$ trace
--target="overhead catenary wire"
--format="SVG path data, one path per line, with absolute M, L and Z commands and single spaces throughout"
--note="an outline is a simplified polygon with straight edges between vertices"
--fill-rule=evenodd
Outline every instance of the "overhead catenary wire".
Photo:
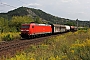
M 0 2 L 0 4 L 11 7 L 16 8 L 15 6 L 11 6 L 11 5 Z
M 0 5 L 7 6 L 13 8 L 17 8 L 17 7 L 4 3 L 0 0 Z M 5 10 L 6 9 L 1 9 L 0 11 L 4 12 Z
M 4 11 L 4 10 L 0 8 L 0 13 Z M 0 0 L 0 5 L 2 1 Z
M 0 4 L 4 6 L 12 7 L 13 8 L 18 8 L 16 7 L 6 3 L 3 3 L 2 0 L 0 0 Z M 29 4 L 20 0 L 17 1 L 21 2 L 25 4 Z M 0 10 L 0 11 L 4 11 L 2 10 Z
M 15 8 L 17 7 L 4 3 L 2 3 L 2 0 L 0 0 L 0 4 L 11 7 Z

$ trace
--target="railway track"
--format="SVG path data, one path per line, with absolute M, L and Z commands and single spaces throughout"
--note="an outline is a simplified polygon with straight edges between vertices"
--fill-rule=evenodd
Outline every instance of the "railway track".
M 35 45 L 38 44 L 42 43 L 43 41 L 51 37 L 57 36 L 61 34 L 56 34 L 58 35 L 54 35 L 42 37 L 38 38 L 30 39 L 25 39 L 17 40 L 6 42 L 1 42 L 0 45 L 0 57 L 4 56 L 5 57 L 11 57 L 15 56 L 16 52 L 21 52 L 30 46 L 30 45 L 35 44 Z M 63 34 L 64 34 L 64 33 L 63 32 Z
M 39 44 L 45 40 L 46 39 L 54 36 L 58 36 L 56 35 L 51 35 L 53 36 L 48 36 L 39 38 L 29 39 L 25 39 L 17 40 L 6 42 L 1 42 L 0 45 L 0 57 L 5 56 L 3 57 L 7 57 L 11 56 L 11 57 L 15 55 L 18 50 L 18 52 L 22 51 L 27 48 L 32 44 Z

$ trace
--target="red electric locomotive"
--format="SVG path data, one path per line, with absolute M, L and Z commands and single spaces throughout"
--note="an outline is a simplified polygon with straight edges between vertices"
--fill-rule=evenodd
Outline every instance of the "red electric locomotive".
M 21 29 L 21 34 L 20 34 L 22 38 L 29 38 L 30 36 L 30 38 L 37 35 L 47 34 L 51 34 L 52 33 L 52 29 L 51 25 L 43 24 L 29 23 L 31 24 L 22 24 Z

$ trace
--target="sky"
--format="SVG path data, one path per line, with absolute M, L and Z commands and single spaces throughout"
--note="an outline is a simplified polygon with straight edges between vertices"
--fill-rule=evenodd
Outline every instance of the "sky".
M 43 11 L 52 15 L 57 16 L 63 18 L 74 20 L 78 19 L 82 21 L 90 21 L 90 0 L 0 0 L 0 13 L 5 12 L 7 12 L 11 10 L 17 9 L 17 8 L 22 6 L 25 7 L 38 9 L 43 10 Z

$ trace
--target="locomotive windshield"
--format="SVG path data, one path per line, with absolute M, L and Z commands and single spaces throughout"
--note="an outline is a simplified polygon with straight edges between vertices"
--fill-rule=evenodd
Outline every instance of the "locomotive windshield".
M 29 28 L 31 26 L 29 25 L 22 25 L 21 28 Z

